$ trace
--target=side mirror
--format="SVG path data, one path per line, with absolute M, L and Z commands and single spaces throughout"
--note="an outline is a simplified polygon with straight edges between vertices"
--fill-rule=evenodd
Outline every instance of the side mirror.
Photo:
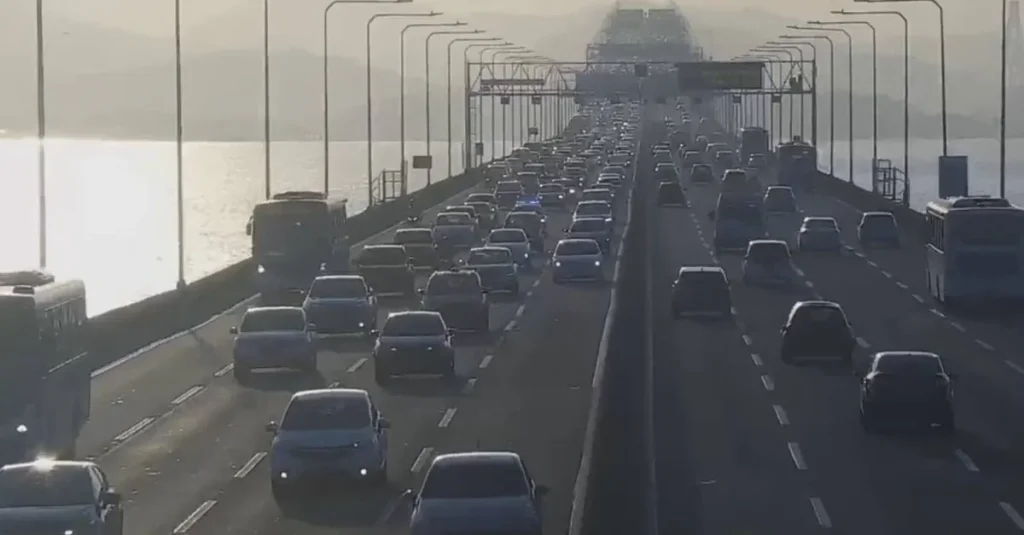
M 487 289 L 482 289 L 481 292 L 481 294 L 485 295 L 489 294 L 489 290 Z
M 101 503 L 105 505 L 112 506 L 117 506 L 121 504 L 121 494 L 112 489 L 109 489 L 103 493 L 101 497 Z
M 229 329 L 229 333 L 232 334 L 238 334 L 239 332 L 239 330 L 237 326 L 231 326 Z
M 373 329 L 369 331 L 369 335 L 374 338 L 378 337 L 380 333 L 378 329 Z
M 401 497 L 403 501 L 405 501 L 409 503 L 416 504 L 418 500 L 415 491 L 408 489 L 403 492 Z
M 959 374 L 955 372 L 947 372 L 947 375 L 951 381 L 955 381 L 959 379 Z
M 276 422 L 272 421 L 268 423 L 267 423 L 264 429 L 268 432 L 276 434 L 278 432 L 279 428 L 278 424 Z
M 714 210 L 710 210 L 707 215 L 709 220 L 714 221 L 715 219 L 716 214 Z
M 416 292 L 420 295 L 425 295 L 425 289 L 421 288 L 419 289 L 417 289 Z
M 388 420 L 384 418 L 380 418 L 378 421 L 379 428 L 382 429 L 390 429 L 391 427 L 391 422 Z
M 447 335 L 451 337 L 454 336 L 455 336 L 456 332 L 454 328 L 448 328 L 447 331 Z
M 310 323 L 306 325 L 306 330 L 309 332 L 313 332 L 314 334 L 317 330 L 317 325 L 312 323 Z

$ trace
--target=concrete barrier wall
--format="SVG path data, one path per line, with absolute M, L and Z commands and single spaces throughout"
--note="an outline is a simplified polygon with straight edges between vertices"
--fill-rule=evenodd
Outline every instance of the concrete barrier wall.
M 253 295 L 252 277 L 256 269 L 250 258 L 195 281 L 182 290 L 172 290 L 120 308 L 115 309 L 90 319 L 88 346 L 93 369 L 97 369 L 151 343 L 190 329 Z M 349 243 L 362 241 L 401 222 L 408 214 L 408 199 L 400 199 L 372 207 L 349 218 Z M 479 183 L 483 178 L 480 168 L 475 168 L 463 174 L 440 181 L 413 193 L 417 206 L 424 207 L 433 206 Z M 588 122 L 578 115 L 570 120 L 563 134 L 571 137 L 583 130 Z

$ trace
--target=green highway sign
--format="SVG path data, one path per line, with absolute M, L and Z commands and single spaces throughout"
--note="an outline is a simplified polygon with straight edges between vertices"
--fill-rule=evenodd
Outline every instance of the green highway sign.
M 754 90 L 763 89 L 763 62 L 689 62 L 676 64 L 679 89 L 684 92 L 697 91 Z

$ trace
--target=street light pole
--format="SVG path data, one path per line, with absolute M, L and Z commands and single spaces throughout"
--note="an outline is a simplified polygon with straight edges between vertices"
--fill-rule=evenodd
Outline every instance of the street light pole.
M 1001 41 L 1000 86 L 1000 110 L 999 159 L 999 189 L 1001 198 L 1005 198 L 1006 194 L 1006 112 L 1007 91 L 1006 87 L 1007 83 L 1007 30 L 1008 22 L 1007 18 L 1008 4 L 1007 0 L 1002 0 L 1001 5 Z
M 484 144 L 484 95 L 480 91 L 477 96 L 478 109 L 477 114 L 477 141 L 474 143 L 472 133 L 472 124 L 473 118 L 468 114 L 469 101 L 466 102 L 467 111 L 464 118 L 465 123 L 464 128 L 464 167 L 469 170 L 473 165 L 473 158 L 475 154 L 475 143 L 479 143 L 481 147 L 480 163 L 484 162 L 484 154 L 482 148 Z M 470 44 L 463 50 L 464 77 L 466 98 L 471 99 L 469 95 L 472 84 L 470 69 L 469 52 L 476 48 L 481 48 L 478 54 L 477 71 L 477 76 L 481 78 L 483 70 L 483 55 L 486 51 L 507 46 L 514 46 L 512 42 L 504 41 L 495 46 L 485 43 Z M 493 97 L 491 97 L 492 103 L 492 116 L 493 114 Z
M 365 46 L 366 60 L 366 122 L 367 184 L 368 207 L 374 204 L 373 186 L 374 175 L 373 168 L 373 142 L 372 127 L 373 123 L 372 92 L 372 54 L 371 27 L 373 22 L 380 18 L 401 18 L 432 17 L 442 14 L 432 11 L 428 13 L 379 13 L 372 16 L 367 20 L 365 36 L 366 40 Z M 325 62 L 325 74 L 327 67 L 327 55 L 326 50 L 327 34 L 325 25 L 325 50 L 324 54 Z M 326 134 L 328 124 L 325 118 L 325 132 L 324 139 L 329 138 Z M 325 160 L 329 144 L 325 142 Z M 327 80 L 326 73 L 324 79 Z
M 182 80 L 181 29 L 181 0 L 175 0 L 174 7 L 175 76 L 176 124 L 176 157 L 177 213 L 178 263 L 177 270 L 178 278 L 176 286 L 179 291 L 186 287 L 185 277 L 184 198 L 183 175 L 183 113 Z
M 437 35 L 455 35 L 478 34 L 483 32 L 480 30 L 469 30 L 461 31 L 454 30 L 450 31 L 438 31 L 432 32 L 426 36 L 424 49 L 425 57 L 425 125 L 426 149 L 426 155 L 432 158 L 431 139 L 431 117 L 430 94 L 430 42 L 433 37 Z M 433 161 L 427 171 L 427 185 L 432 185 L 432 173 Z M 450 76 L 449 77 L 449 108 L 450 110 Z M 448 66 L 450 75 L 450 60 Z
M 490 61 L 490 70 L 493 77 L 495 68 L 495 61 L 498 54 L 516 52 L 527 50 L 525 46 L 510 45 L 498 45 L 491 47 L 487 47 L 480 50 L 478 59 L 480 63 L 480 67 L 482 70 L 483 62 L 483 57 L 486 52 L 493 52 Z M 491 98 L 491 113 L 490 117 L 491 137 L 491 161 L 497 160 L 496 127 L 496 108 L 494 95 L 492 93 Z M 482 129 L 482 116 L 481 118 L 481 131 Z M 504 136 L 504 123 L 503 125 L 503 138 Z
M 36 39 L 37 111 L 37 160 L 38 164 L 37 177 L 38 187 L 39 231 L 38 240 L 40 268 L 47 268 L 47 204 L 46 191 L 47 187 L 46 178 L 46 139 L 47 135 L 46 122 L 45 61 L 44 8 L 43 0 L 36 0 Z
M 853 120 L 854 115 L 853 108 L 853 45 L 852 36 L 847 30 L 840 28 L 833 28 L 813 26 L 809 27 L 799 26 L 787 26 L 792 29 L 813 31 L 819 30 L 843 33 L 848 38 L 848 161 L 849 175 L 848 180 L 852 185 L 854 182 L 854 148 L 855 144 Z
M 789 57 L 790 71 L 794 63 L 794 58 L 790 48 L 796 47 L 768 47 L 762 46 L 752 49 L 756 51 L 770 52 L 775 54 L 784 53 Z M 789 103 L 789 138 L 792 139 L 794 133 L 793 122 L 794 124 L 793 101 L 792 94 L 790 94 Z M 780 76 L 781 91 L 786 92 L 786 87 L 787 81 L 785 76 Z M 802 50 L 796 48 L 800 55 L 802 62 Z M 782 104 L 780 95 L 780 114 Z M 783 135 L 779 137 L 786 139 Z
M 835 131 L 834 127 L 835 115 L 835 56 L 834 43 L 831 37 L 824 35 L 784 35 L 780 38 L 787 39 L 796 39 L 800 40 L 807 39 L 825 40 L 829 43 L 830 59 L 830 123 L 829 127 L 830 145 L 830 166 L 829 174 L 834 177 L 835 141 Z
M 474 43 L 481 44 L 485 42 L 492 42 L 502 40 L 498 37 L 491 37 L 489 38 L 481 37 L 479 38 L 457 38 L 450 41 L 447 48 L 446 77 L 447 113 L 447 165 L 448 177 L 453 176 L 452 155 L 453 144 L 452 123 L 452 56 L 453 46 L 457 43 Z M 466 145 L 471 142 L 467 139 L 464 143 L 464 152 L 467 150 Z M 464 68 L 468 70 L 468 58 L 464 63 Z M 467 50 L 475 45 L 471 44 L 466 47 Z M 468 115 L 468 109 L 464 111 Z M 465 154 L 463 154 L 463 160 L 465 160 Z M 465 91 L 469 91 L 468 86 Z
M 805 76 L 804 69 L 804 64 L 805 60 L 802 48 L 780 41 L 768 41 L 767 44 L 779 47 L 781 49 L 792 50 L 796 50 L 799 56 L 800 66 L 801 85 L 800 106 L 800 134 L 801 138 L 806 137 L 804 132 L 806 121 L 805 116 L 806 100 L 803 91 L 803 85 Z M 790 105 L 792 109 L 793 99 L 791 94 L 790 101 Z M 793 136 L 791 131 L 791 137 Z
M 405 126 L 406 122 L 405 111 L 405 38 L 406 34 L 410 29 L 426 27 L 450 27 L 465 26 L 464 22 L 457 21 L 450 23 L 414 23 L 406 25 L 400 33 L 400 167 L 399 167 L 402 179 L 401 184 L 402 189 L 401 193 L 402 197 L 408 193 L 408 178 L 406 168 L 405 148 L 406 144 Z
M 944 7 L 936 0 L 854 0 L 854 2 L 861 3 L 896 3 L 925 2 L 933 4 L 938 9 L 939 19 L 940 57 L 941 113 L 942 132 L 943 144 L 943 156 L 948 156 L 948 132 L 947 99 L 946 55 L 944 16 Z M 907 199 L 909 195 L 904 194 Z

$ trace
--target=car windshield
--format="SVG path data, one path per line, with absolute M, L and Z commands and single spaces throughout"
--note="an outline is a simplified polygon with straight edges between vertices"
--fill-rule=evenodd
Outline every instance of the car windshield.
M 571 240 L 559 242 L 555 251 L 555 256 L 595 255 L 601 253 L 598 244 L 590 240 L 582 241 Z
M 333 298 L 342 299 L 346 298 L 353 299 L 365 298 L 367 294 L 367 289 L 364 281 L 360 278 L 354 278 L 350 277 L 342 278 L 333 278 L 319 278 L 314 281 L 309 292 L 309 296 L 313 298 Z
M 935 375 L 943 372 L 939 359 L 930 354 L 896 353 L 880 355 L 875 364 L 875 370 L 881 373 L 900 375 Z
M 610 206 L 606 203 L 602 202 L 586 202 L 578 205 L 576 212 L 577 215 L 608 215 L 611 211 Z
M 51 507 L 96 504 L 96 498 L 93 493 L 92 479 L 85 466 L 57 466 L 50 470 L 33 467 L 16 467 L 0 471 L 0 508 L 41 507 Z
M 837 226 L 835 221 L 831 219 L 819 218 L 808 218 L 803 223 L 804 228 L 812 230 L 836 230 Z
M 753 262 L 767 264 L 788 261 L 790 258 L 788 247 L 785 243 L 776 243 L 772 242 L 766 243 L 765 242 L 751 244 L 746 257 Z
M 492 243 L 519 243 L 528 241 L 526 236 L 521 229 L 504 229 L 490 232 L 488 241 Z
M 281 422 L 280 429 L 291 431 L 308 431 L 338 429 L 362 429 L 370 426 L 371 420 L 368 401 L 364 398 L 352 396 L 309 396 L 295 398 L 288 406 Z
M 476 211 L 477 214 L 492 214 L 492 209 L 489 203 L 481 202 L 475 202 L 467 205 L 471 207 Z
M 791 210 L 795 208 L 795 199 L 791 191 L 785 190 L 769 189 L 765 196 L 764 203 L 766 209 L 780 211 L 787 210 Z
M 587 190 L 589 191 L 584 191 L 581 197 L 581 202 L 592 201 L 590 200 L 606 201 L 612 197 L 611 191 L 607 190 L 600 191 L 594 190 Z
M 534 214 L 526 213 L 510 213 L 505 220 L 505 226 L 509 227 L 528 228 L 539 225 L 538 217 Z
M 456 465 L 438 466 L 431 469 L 421 491 L 421 499 L 456 499 L 460 498 L 481 499 L 520 496 L 528 495 L 528 489 L 526 480 L 521 470 L 512 462 L 492 463 L 468 463 L 464 465 Z
M 445 327 L 442 320 L 439 315 L 419 313 L 420 314 L 403 314 L 389 317 L 381 330 L 381 336 L 391 336 L 395 337 L 412 336 L 437 336 L 445 333 Z
M 518 182 L 507 181 L 498 183 L 497 188 L 498 193 L 517 193 L 522 191 L 522 185 Z
M 450 273 L 431 276 L 426 287 L 426 294 L 434 295 L 469 294 L 469 293 L 478 294 L 481 290 L 479 278 L 472 272 L 454 274 Z
M 622 175 L 625 173 L 624 169 L 621 167 L 606 167 L 600 174 L 605 174 Z
M 887 230 L 894 229 L 896 225 L 893 216 L 886 214 L 874 214 L 870 215 L 865 215 L 862 222 L 863 227 L 875 230 Z
M 445 213 L 438 215 L 435 221 L 435 225 L 440 226 L 461 226 L 470 225 L 471 221 L 470 216 L 464 213 Z
M 570 232 L 598 232 L 605 231 L 609 225 L 604 219 L 592 218 L 582 218 L 573 222 L 569 229 Z
M 544 185 L 539 188 L 539 193 L 555 194 L 559 194 L 563 193 L 563 188 L 561 185 L 553 184 L 547 184 L 549 185 Z
M 725 279 L 722 273 L 717 271 L 688 271 L 680 274 L 678 278 L 678 287 L 684 296 L 691 296 L 712 294 L 721 292 L 722 293 L 726 292 L 728 287 Z
M 394 237 L 394 243 L 402 245 L 411 245 L 422 244 L 424 245 L 433 244 L 433 238 L 429 230 L 425 229 L 418 229 L 414 230 L 399 230 Z
M 846 323 L 844 314 L 837 308 L 829 306 L 804 306 L 798 310 L 794 318 L 797 323 L 806 323 L 808 326 L 813 325 L 813 329 L 845 327 Z
M 359 263 L 365 265 L 392 266 L 405 265 L 408 260 L 407 256 L 403 248 L 399 247 L 366 247 L 361 253 L 359 259 Z
M 479 202 L 485 203 L 489 203 L 493 201 L 492 197 L 487 194 L 472 194 L 467 197 L 466 202 L 467 204 Z
M 470 252 L 466 264 L 473 265 L 508 264 L 512 262 L 512 257 L 511 252 L 506 249 L 487 249 L 485 250 L 475 250 Z
M 285 331 L 305 331 L 306 323 L 302 309 L 296 308 L 282 308 L 278 309 L 250 310 L 244 316 L 238 331 L 246 333 Z

